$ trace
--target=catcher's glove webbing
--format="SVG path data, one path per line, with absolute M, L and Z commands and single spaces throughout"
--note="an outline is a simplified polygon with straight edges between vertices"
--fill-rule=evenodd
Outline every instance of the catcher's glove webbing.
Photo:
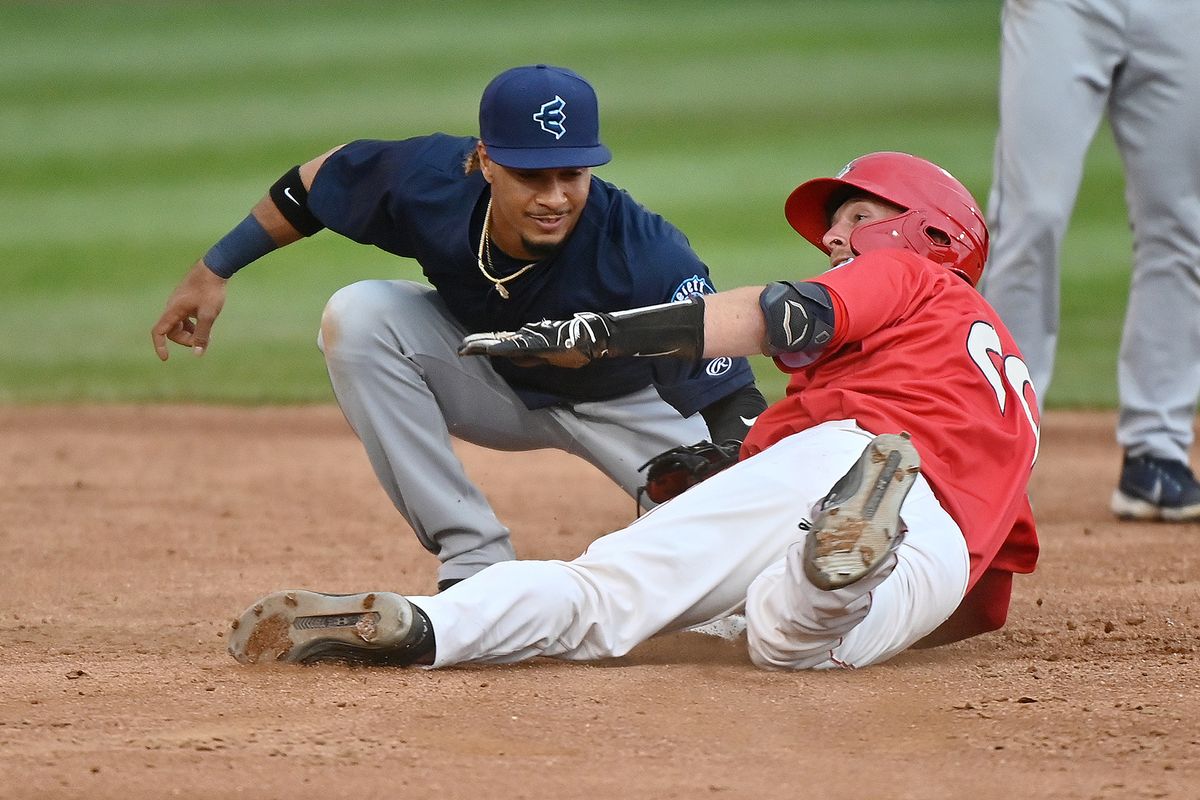
M 655 503 L 661 503 L 677 496 L 689 488 L 725 469 L 737 462 L 741 444 L 736 440 L 727 440 L 717 444 L 705 440 L 692 445 L 675 447 L 656 456 L 640 467 L 639 471 L 646 470 L 646 483 L 639 490 L 639 506 L 642 493 Z

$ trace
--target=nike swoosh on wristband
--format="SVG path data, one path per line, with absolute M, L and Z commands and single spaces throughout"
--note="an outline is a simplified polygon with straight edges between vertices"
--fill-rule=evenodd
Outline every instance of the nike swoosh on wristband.
M 300 202 L 291 194 L 291 187 L 284 187 L 284 193 L 286 197 L 298 206 L 301 206 Z
M 748 427 L 752 427 L 755 422 L 758 418 L 758 415 L 752 418 L 748 418 L 739 415 L 740 420 Z

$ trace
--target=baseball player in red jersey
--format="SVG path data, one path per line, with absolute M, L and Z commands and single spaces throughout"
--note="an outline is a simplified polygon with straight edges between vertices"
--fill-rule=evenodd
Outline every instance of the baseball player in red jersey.
M 513 332 L 469 336 L 463 354 L 537 359 L 576 366 L 596 358 L 709 357 L 767 353 L 792 376 L 786 396 L 758 417 L 735 464 L 593 545 L 573 562 L 509 562 L 495 565 L 435 597 L 408 597 L 387 592 L 337 596 L 295 589 L 267 596 L 244 613 L 230 638 L 230 651 L 238 660 L 337 661 L 383 664 L 507 663 L 541 655 L 577 660 L 618 656 L 650 637 L 744 612 L 750 658 L 764 668 L 864 667 L 912 647 L 947 643 L 1001 627 L 1007 615 L 1013 574 L 1033 571 L 1039 546 L 1025 489 L 1038 448 L 1038 411 L 1027 369 L 999 318 L 974 288 L 987 257 L 988 234 L 976 202 L 960 183 L 938 166 L 905 153 L 874 153 L 855 160 L 836 177 L 805 182 L 791 194 L 784 210 L 794 228 L 830 256 L 831 270 L 813 279 L 749 287 L 665 305 L 532 324 Z

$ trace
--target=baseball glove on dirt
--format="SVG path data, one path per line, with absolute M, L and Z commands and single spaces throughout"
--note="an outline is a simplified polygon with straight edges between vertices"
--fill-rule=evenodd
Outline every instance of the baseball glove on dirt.
M 686 490 L 736 463 L 738 459 L 741 443 L 731 439 L 718 444 L 705 440 L 692 445 L 675 447 L 656 456 L 638 469 L 646 471 L 646 482 L 640 491 L 656 503 L 662 503 L 677 496 Z

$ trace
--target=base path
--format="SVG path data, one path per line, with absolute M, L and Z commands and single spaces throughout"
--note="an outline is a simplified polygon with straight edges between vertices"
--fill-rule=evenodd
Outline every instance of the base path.
M 459 798 L 773 798 L 778 796 L 928 798 L 1195 798 L 1200 780 L 1200 526 L 1116 522 L 1106 508 L 1120 466 L 1111 413 L 1050 413 L 1031 492 L 1044 549 L 1038 573 L 1018 577 L 1008 626 L 1000 632 L 856 672 L 779 674 L 752 668 L 741 643 L 693 634 L 662 636 L 621 659 L 583 666 L 541 659 L 515 667 L 456 668 L 438 671 L 239 665 L 224 652 L 228 624 L 252 600 L 277 589 L 434 591 L 435 566 L 378 487 L 361 448 L 337 408 L 0 407 L 0 794 L 6 798 L 256 797 Z M 508 524 L 522 558 L 572 558 L 594 538 L 631 521 L 635 504 L 587 464 L 558 452 L 498 454 L 463 445 L 459 454 Z

